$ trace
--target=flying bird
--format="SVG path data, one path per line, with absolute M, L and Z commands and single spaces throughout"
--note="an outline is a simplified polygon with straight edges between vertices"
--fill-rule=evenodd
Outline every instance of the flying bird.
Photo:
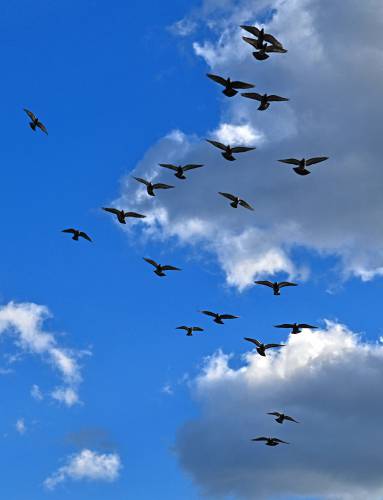
M 277 438 L 271 437 L 257 437 L 259 438 L 254 438 L 250 440 L 253 441 L 264 441 L 266 446 L 276 446 L 282 443 L 285 444 L 289 444 L 289 443 Z
M 268 109 L 270 105 L 270 102 L 283 101 L 289 101 L 289 99 L 277 95 L 273 95 L 263 94 L 263 95 L 253 92 L 255 93 L 242 93 L 241 95 L 247 98 L 249 98 L 255 100 L 260 101 L 260 106 L 259 104 L 258 110 L 262 111 Z
M 153 260 L 148 258 L 143 258 L 144 260 L 150 264 L 155 267 L 154 273 L 161 277 L 167 275 L 163 272 L 166 271 L 180 271 L 182 270 L 178 268 L 170 265 L 161 265 L 157 263 Z
M 275 411 L 274 412 L 270 412 L 266 414 L 278 417 L 274 420 L 280 424 L 282 424 L 284 421 L 285 420 L 297 423 L 300 423 L 291 417 L 282 413 Z
M 322 162 L 328 159 L 328 157 L 314 157 L 309 159 L 304 159 L 304 158 L 300 160 L 292 158 L 291 158 L 279 160 L 277 161 L 288 164 L 297 165 L 293 169 L 298 175 L 302 175 L 303 176 L 307 175 L 311 173 L 306 167 L 312 165 Z
M 258 40 L 247 37 L 242 37 L 243 40 L 257 49 L 255 52 L 251 52 L 254 58 L 260 61 L 268 59 L 270 56 L 267 54 L 272 53 L 285 53 L 288 51 L 282 47 L 277 46 L 273 45 L 268 45 L 267 43 L 261 44 L 258 43 Z
M 34 113 L 25 108 L 24 109 L 24 110 L 28 116 L 31 120 L 31 121 L 29 124 L 32 130 L 36 131 L 36 127 L 40 128 L 42 131 L 48 135 L 48 132 L 45 126 L 34 114 Z
M 154 183 L 154 184 L 144 179 L 136 177 L 133 178 L 146 186 L 148 195 L 153 196 L 155 196 L 154 190 L 157 189 L 170 189 L 175 187 L 173 186 L 161 183 Z
M 187 336 L 193 336 L 193 332 L 197 331 L 199 332 L 204 331 L 204 329 L 197 326 L 189 327 L 191 326 L 180 326 L 175 329 L 185 330 L 187 332 L 186 335 Z
M 264 344 L 257 340 L 252 338 L 244 338 L 244 340 L 248 341 L 256 345 L 256 349 L 259 355 L 266 357 L 266 353 L 265 352 L 267 349 L 279 347 L 283 347 L 285 345 L 279 344 Z
M 186 179 L 186 176 L 183 174 L 187 171 L 194 169 L 200 168 L 204 166 L 203 164 L 189 164 L 182 166 L 178 166 L 171 164 L 161 164 L 163 163 L 159 164 L 161 167 L 169 169 L 175 172 L 174 176 L 180 179 Z
M 265 33 L 264 28 L 260 29 L 256 27 L 245 25 L 241 25 L 240 27 L 251 34 L 256 37 L 256 44 L 255 48 L 260 49 L 265 42 L 267 42 L 276 47 L 283 49 L 282 43 L 275 37 L 269 33 Z
M 218 324 L 224 324 L 223 320 L 234 319 L 236 319 L 240 317 L 228 314 L 220 314 L 205 310 L 204 310 L 200 312 L 211 317 L 215 318 L 214 319 L 213 321 Z
M 249 210 L 254 211 L 254 208 L 250 205 L 244 200 L 240 198 L 229 193 L 228 193 L 221 192 L 217 193 L 228 199 L 231 201 L 230 206 L 237 209 L 238 205 L 239 205 Z
M 73 235 L 72 238 L 74 241 L 78 241 L 80 237 L 81 237 L 91 242 L 92 241 L 90 237 L 84 232 L 73 228 L 70 228 L 62 230 L 62 232 L 69 233 Z
M 120 210 L 115 208 L 111 208 L 103 207 L 102 209 L 107 212 L 111 213 L 117 216 L 118 221 L 122 224 L 126 224 L 126 218 L 144 218 L 147 216 L 134 212 L 125 212 L 124 210 Z
M 226 88 L 221 92 L 228 97 L 232 97 L 238 93 L 237 89 L 247 89 L 254 88 L 255 85 L 247 83 L 240 81 L 233 81 L 229 78 L 226 79 L 220 76 L 212 74 L 206 74 L 210 79 L 221 85 Z
M 290 334 L 296 334 L 301 333 L 302 329 L 317 329 L 317 327 L 308 324 L 300 323 L 286 324 L 274 325 L 277 328 L 287 328 L 292 330 Z
M 247 152 L 256 149 L 255 147 L 246 147 L 242 146 L 232 147 L 229 145 L 225 145 L 217 141 L 209 140 L 206 141 L 208 142 L 219 149 L 223 151 L 222 155 L 226 160 L 230 161 L 234 161 L 237 159 L 233 157 L 233 153 L 238 153 Z
M 256 281 L 254 282 L 255 284 L 264 285 L 269 287 L 273 289 L 274 293 L 274 295 L 280 295 L 280 289 L 284 287 L 291 286 L 297 286 L 297 284 L 285 281 L 286 282 L 271 282 L 266 280 L 264 281 Z

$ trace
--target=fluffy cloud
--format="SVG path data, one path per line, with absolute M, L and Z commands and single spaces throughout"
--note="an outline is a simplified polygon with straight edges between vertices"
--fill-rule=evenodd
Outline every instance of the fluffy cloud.
M 115 453 L 105 454 L 100 454 L 94 451 L 88 449 L 84 449 L 77 454 L 71 455 L 67 460 L 65 465 L 61 467 L 53 474 L 44 481 L 45 487 L 51 490 L 61 483 L 69 479 L 75 481 L 87 480 L 90 481 L 101 481 L 112 482 L 118 479 L 122 465 L 119 455 Z
M 277 93 L 292 99 L 287 103 L 275 103 L 265 112 L 258 112 L 256 103 L 238 96 L 222 99 L 222 113 L 215 130 L 206 131 L 206 136 L 254 144 L 257 151 L 241 155 L 233 165 L 223 160 L 218 151 L 206 143 L 203 137 L 187 136 L 180 131 L 174 132 L 153 145 L 135 169 L 135 174 L 164 181 L 174 180 L 177 189 L 160 193 L 157 198 L 148 200 L 143 188 L 130 179 L 124 182 L 122 194 L 115 204 L 145 211 L 149 216 L 143 223 L 146 237 L 173 238 L 186 245 L 196 244 L 215 254 L 226 275 L 228 283 L 241 289 L 249 286 L 254 278 L 284 272 L 291 278 L 308 274 L 295 263 L 294 250 L 302 247 L 321 254 L 338 256 L 340 273 L 345 277 L 352 275 L 368 280 L 383 273 L 383 238 L 382 199 L 379 187 L 383 181 L 383 174 L 380 168 L 380 145 L 379 126 L 383 108 L 380 92 L 383 81 L 383 43 L 379 35 L 383 27 L 383 4 L 378 0 L 339 2 L 312 0 L 229 1 L 217 2 L 206 0 L 200 10 L 189 17 L 190 23 L 197 18 L 209 28 L 210 37 L 200 40 L 195 33 L 194 52 L 206 61 L 208 70 L 255 83 L 259 92 Z M 238 26 L 244 23 L 262 24 L 279 38 L 290 51 L 284 55 L 275 55 L 265 62 L 254 61 L 250 47 L 241 40 L 242 31 Z M 279 158 L 328 155 L 330 161 L 313 167 L 311 176 L 299 177 L 287 166 L 277 162 Z M 157 167 L 158 162 L 203 162 L 206 167 L 190 174 L 188 180 L 179 182 Z M 249 214 L 240 209 L 232 211 L 217 195 L 217 191 L 228 191 L 243 197 L 255 206 L 255 214 Z M 220 91 L 219 87 L 211 81 L 212 100 Z
M 26 427 L 25 422 L 23 418 L 21 418 L 17 420 L 15 426 L 17 432 L 21 435 L 25 434 L 26 430 Z
M 263 358 L 254 351 L 245 353 L 241 367 L 231 368 L 229 355 L 219 352 L 207 359 L 204 369 L 192 385 L 194 396 L 201 408 L 200 417 L 185 424 L 178 432 L 176 451 L 183 467 L 207 495 L 251 499 L 267 499 L 281 496 L 290 497 L 362 500 L 366 498 L 377 500 L 383 497 L 383 482 L 380 463 L 382 441 L 380 416 L 383 410 L 382 400 L 379 394 L 383 372 L 383 346 L 366 343 L 343 325 L 327 321 L 325 329 L 289 336 L 286 347 Z M 249 439 L 262 435 L 279 437 L 292 444 L 269 448 L 260 443 L 253 443 Z M 281 426 L 265 413 L 276 410 L 295 416 L 301 424 L 285 423 Z

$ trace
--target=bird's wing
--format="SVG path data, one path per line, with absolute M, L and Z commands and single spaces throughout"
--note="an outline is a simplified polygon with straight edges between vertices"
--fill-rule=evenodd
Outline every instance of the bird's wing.
M 231 81 L 231 86 L 235 89 L 248 89 L 253 88 L 256 86 L 253 84 L 251 84 L 240 81 L 233 81 L 232 83 Z
M 237 147 L 233 147 L 232 150 L 233 153 L 238 153 L 247 152 L 256 149 L 255 147 L 249 147 L 239 146 Z
M 144 185 L 149 186 L 150 183 L 146 180 L 141 178 L 136 177 L 132 177 L 136 180 L 141 183 L 146 184 Z
M 301 328 L 317 329 L 318 327 L 308 324 L 300 323 L 302 324 L 298 324 L 298 327 Z
M 76 232 L 77 231 L 73 228 L 70 228 L 62 230 L 62 232 L 75 234 Z
M 253 438 L 252 441 L 266 441 L 270 440 L 266 437 L 260 437 L 256 438 Z
M 262 344 L 257 340 L 252 338 L 249 338 L 245 337 L 244 340 L 248 341 L 258 346 L 259 348 Z
M 153 260 L 149 258 L 143 258 L 144 260 L 155 267 L 158 267 L 158 264 Z
M 251 38 L 247 37 L 242 37 L 243 40 L 247 43 L 251 45 L 255 48 L 257 48 L 258 42 L 258 40 L 256 39 Z
M 45 133 L 48 135 L 48 132 L 45 126 L 42 122 L 38 121 L 36 125 Z
M 221 192 L 217 193 L 228 199 L 232 201 L 236 201 L 236 197 L 233 195 L 229 193 Z
M 214 146 L 224 151 L 226 151 L 227 147 L 223 144 L 217 141 L 212 140 L 208 140 L 207 138 L 207 142 L 208 142 Z
M 265 48 L 265 52 L 268 53 L 288 53 L 286 52 L 288 51 L 281 46 L 269 45 Z
M 272 438 L 273 441 L 276 442 L 280 443 L 289 444 L 289 443 L 278 438 Z
M 328 157 L 314 157 L 307 160 L 306 161 L 306 165 L 308 166 L 324 161 L 328 159 Z
M 281 414 L 279 412 L 275 411 L 273 412 L 269 412 L 266 414 L 275 416 L 279 417 Z
M 91 242 L 93 240 L 87 235 L 88 234 L 82 231 L 80 231 L 79 236 L 82 237 L 87 240 Z
M 259 101 L 263 100 L 261 94 L 254 92 L 251 93 L 242 93 L 241 95 L 245 97 Z
M 219 316 L 222 318 L 220 319 L 235 319 L 239 318 L 238 316 L 227 314 L 223 314 Z
M 178 170 L 177 166 L 170 164 L 158 164 L 162 167 L 173 170 L 173 171 L 177 171 Z
M 256 281 L 254 282 L 255 284 L 264 285 L 272 288 L 273 286 L 273 284 L 269 281 Z
M 188 164 L 182 167 L 183 172 L 184 171 L 186 171 L 202 167 L 205 166 L 202 164 Z
M 285 345 L 280 344 L 276 344 L 270 343 L 272 344 L 265 344 L 265 349 L 266 349 L 277 347 L 281 347 Z
M 280 324 L 278 325 L 274 325 L 274 327 L 279 328 L 292 328 L 295 326 L 292 324 Z
M 188 327 L 186 326 L 178 326 L 180 327 L 176 327 L 176 329 L 179 329 L 188 330 Z
M 27 109 L 25 107 L 24 110 L 28 116 L 32 121 L 36 120 L 36 115 L 35 117 L 34 113 Z
M 295 420 L 295 419 L 289 416 L 285 415 L 284 418 L 286 420 L 291 421 L 296 423 L 300 423 L 299 422 Z
M 260 32 L 261 31 L 257 28 L 252 26 L 245 25 L 241 25 L 240 27 L 253 35 L 257 37 L 259 36 Z
M 200 327 L 192 327 L 192 330 L 195 331 L 204 331 L 204 329 Z
M 276 47 L 283 48 L 283 46 L 273 35 L 269 34 L 264 34 L 264 37 L 263 37 L 265 41 L 270 43 L 274 46 Z
M 280 101 L 290 101 L 288 100 L 290 99 L 286 98 L 276 95 L 268 95 L 267 99 L 269 102 Z
M 218 316 L 217 315 L 217 314 L 207 310 L 202 310 L 201 313 L 202 313 L 209 316 L 214 317 Z
M 212 80 L 222 85 L 226 86 L 227 80 L 224 78 L 220 76 L 212 74 L 207 74 L 208 77 Z
M 277 161 L 288 164 L 299 165 L 300 163 L 301 162 L 297 159 L 291 158 L 287 158 L 289 159 L 282 159 Z
M 146 215 L 141 214 L 134 212 L 126 212 L 124 213 L 125 217 L 140 218 L 146 218 Z
M 245 208 L 249 210 L 254 211 L 254 208 L 244 200 L 241 199 L 239 202 L 240 205 Z
M 153 184 L 153 189 L 169 189 L 174 188 L 174 186 L 161 183 L 155 183 L 157 184 Z
M 104 211 L 109 212 L 113 214 L 117 215 L 121 212 L 118 209 L 114 208 L 102 207 L 102 208 Z
M 161 266 L 162 270 L 167 271 L 172 271 L 170 270 L 177 271 L 181 271 L 181 269 L 170 265 L 163 265 L 165 266 Z
M 290 282 L 280 282 L 279 284 L 279 288 L 282 288 L 288 286 L 298 286 L 297 284 Z

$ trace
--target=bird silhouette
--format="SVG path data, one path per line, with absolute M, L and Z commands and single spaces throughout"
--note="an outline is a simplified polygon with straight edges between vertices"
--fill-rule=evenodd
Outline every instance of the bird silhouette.
M 268 109 L 270 105 L 270 102 L 285 101 L 289 101 L 289 99 L 277 95 L 273 95 L 263 94 L 263 95 L 253 92 L 255 93 L 242 93 L 241 95 L 247 98 L 249 98 L 255 100 L 260 101 L 260 106 L 259 104 L 258 110 L 262 111 Z
M 303 158 L 300 160 L 293 158 L 278 160 L 280 162 L 288 164 L 296 165 L 298 165 L 292 169 L 299 175 L 305 176 L 311 173 L 306 167 L 312 165 L 322 162 L 328 159 L 328 157 L 312 157 L 314 158 L 307 159 Z
M 186 335 L 187 336 L 192 336 L 195 331 L 201 332 L 205 330 L 204 329 L 197 326 L 189 327 L 191 326 L 180 326 L 175 329 L 185 330 L 187 332 Z
M 229 193 L 228 193 L 221 192 L 217 193 L 228 199 L 231 201 L 230 206 L 237 209 L 238 205 L 239 205 L 249 210 L 254 211 L 254 208 L 250 205 L 244 200 L 240 198 Z
M 247 338 L 247 337 L 243 339 L 254 344 L 257 346 L 256 349 L 259 355 L 265 357 L 266 355 L 265 351 L 271 348 L 282 347 L 285 345 L 281 344 L 272 344 L 274 343 L 268 344 L 264 344 L 257 340 L 252 338 Z
M 189 164 L 182 166 L 178 166 L 171 164 L 164 164 L 163 163 L 159 164 L 161 167 L 169 169 L 175 172 L 174 176 L 180 179 L 186 179 L 186 176 L 183 174 L 187 171 L 194 169 L 200 168 L 204 166 L 203 164 Z
M 103 207 L 102 209 L 105 211 L 113 214 L 116 215 L 118 221 L 122 224 L 126 224 L 126 218 L 144 218 L 147 216 L 134 212 L 125 212 L 124 210 L 120 210 L 115 208 L 111 208 Z
M 37 126 L 39 128 L 48 135 L 48 132 L 45 126 L 34 114 L 34 113 L 25 108 L 24 109 L 24 110 L 28 116 L 31 120 L 31 121 L 29 124 L 32 130 L 35 131 Z
M 224 324 L 223 320 L 233 319 L 237 319 L 240 317 L 228 314 L 220 314 L 216 313 L 206 310 L 202 310 L 201 313 L 202 313 L 209 316 L 214 318 L 214 320 L 213 321 L 218 324 Z
M 81 237 L 91 242 L 92 241 L 90 237 L 84 232 L 73 228 L 70 228 L 62 230 L 62 232 L 67 233 L 69 233 L 73 235 L 72 238 L 74 241 L 78 241 L 80 237 Z
M 256 149 L 255 147 L 246 147 L 242 146 L 232 147 L 229 145 L 225 145 L 217 141 L 211 140 L 207 140 L 207 143 L 208 142 L 219 149 L 223 151 L 222 155 L 226 160 L 230 161 L 234 161 L 237 159 L 233 157 L 233 153 L 238 153 L 247 152 Z
M 167 275 L 163 272 L 165 271 L 181 271 L 181 269 L 170 265 L 161 265 L 154 261 L 154 260 L 147 258 L 143 258 L 144 260 L 150 264 L 155 267 L 154 273 L 161 277 Z
M 280 424 L 282 424 L 284 421 L 285 420 L 297 423 L 300 423 L 290 416 L 284 414 L 276 411 L 272 412 L 270 412 L 266 414 L 278 417 L 274 420 Z
M 245 25 L 241 25 L 240 27 L 251 34 L 256 37 L 255 42 L 254 48 L 261 49 L 263 44 L 267 42 L 276 47 L 283 49 L 283 45 L 277 38 L 270 34 L 265 32 L 263 28 L 262 29 L 252 26 Z
M 221 92 L 228 97 L 232 97 L 238 93 L 237 89 L 247 89 L 254 88 L 255 85 L 247 83 L 240 81 L 233 81 L 229 78 L 226 79 L 220 76 L 212 74 L 206 74 L 210 79 L 221 85 L 226 88 Z
M 256 281 L 253 283 L 257 284 L 267 286 L 273 289 L 274 293 L 274 295 L 280 295 L 280 289 L 284 287 L 291 286 L 297 286 L 297 284 L 285 281 L 286 282 L 271 282 L 266 280 L 264 281 Z
M 266 44 L 268 43 L 258 44 L 258 40 L 247 37 L 242 37 L 243 40 L 257 49 L 256 51 L 252 52 L 253 57 L 257 60 L 261 61 L 270 58 L 269 53 L 285 53 L 288 51 L 282 47 L 271 45 Z
M 148 195 L 153 196 L 155 196 L 154 190 L 157 189 L 170 189 L 175 187 L 173 186 L 161 183 L 154 183 L 154 184 L 144 179 L 136 177 L 133 178 L 146 186 Z
M 289 444 L 289 443 L 278 438 L 272 437 L 259 437 L 251 439 L 251 441 L 264 441 L 266 446 L 276 446 L 282 443 L 285 444 Z
M 301 333 L 302 329 L 318 329 L 316 328 L 318 327 L 307 324 L 301 323 L 297 323 L 287 324 L 288 323 L 285 324 L 273 325 L 277 328 L 287 328 L 292 330 L 290 334 L 296 334 Z

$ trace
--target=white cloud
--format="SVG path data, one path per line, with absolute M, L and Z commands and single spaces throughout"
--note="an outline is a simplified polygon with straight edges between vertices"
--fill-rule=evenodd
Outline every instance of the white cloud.
M 67 480 L 80 481 L 84 480 L 91 481 L 101 481 L 112 482 L 118 479 L 122 466 L 120 457 L 117 453 L 101 454 L 89 449 L 83 449 L 82 451 L 67 458 L 65 465 L 61 467 L 44 481 L 44 486 L 52 491 L 59 484 Z
M 54 390 L 51 394 L 52 398 L 59 402 L 64 404 L 69 407 L 73 406 L 79 402 L 79 396 L 76 390 L 71 387 L 58 387 L 54 389 Z
M 31 397 L 37 401 L 40 401 L 44 399 L 44 396 L 40 388 L 37 384 L 33 384 L 30 391 Z
M 383 482 L 380 464 L 381 447 L 383 443 L 380 418 L 383 406 L 379 393 L 383 374 L 383 345 L 367 343 L 343 325 L 326 321 L 326 329 L 289 336 L 286 347 L 263 358 L 254 351 L 245 353 L 241 366 L 230 367 L 230 355 L 219 352 L 207 359 L 203 370 L 191 386 L 194 397 L 200 407 L 200 416 L 184 425 L 177 433 L 176 452 L 182 465 L 206 495 L 216 497 L 227 496 L 246 499 L 263 499 L 292 497 L 355 500 L 383 498 Z M 288 446 L 270 449 L 249 439 L 261 435 L 275 436 L 292 443 Z M 284 411 L 300 421 L 300 425 L 286 423 L 279 425 L 266 412 Z
M 17 432 L 21 435 L 25 434 L 26 430 L 26 427 L 25 422 L 23 418 L 21 418 L 17 420 L 15 426 Z

